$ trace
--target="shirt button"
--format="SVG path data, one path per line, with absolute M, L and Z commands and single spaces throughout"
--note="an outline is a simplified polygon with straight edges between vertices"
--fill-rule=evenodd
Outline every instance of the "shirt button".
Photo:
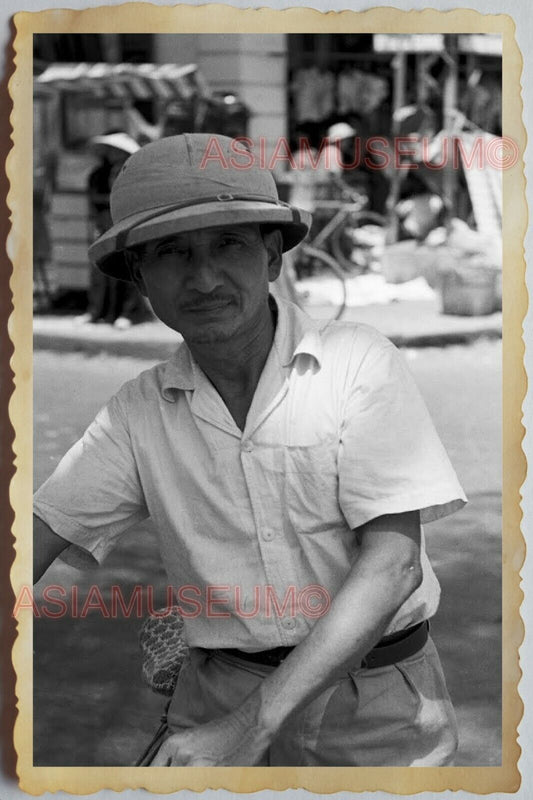
M 291 630 L 295 628 L 296 624 L 295 620 L 292 618 L 286 618 L 288 619 L 283 619 L 281 623 L 284 628 L 288 630 Z
M 249 452 L 253 451 L 254 447 L 253 442 L 249 440 L 247 440 L 243 442 L 242 446 L 242 450 L 245 452 Z

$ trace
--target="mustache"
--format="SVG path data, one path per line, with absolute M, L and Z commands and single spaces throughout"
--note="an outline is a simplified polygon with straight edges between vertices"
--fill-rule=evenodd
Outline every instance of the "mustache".
M 204 307 L 210 307 L 217 304 L 224 304 L 233 302 L 233 296 L 222 294 L 212 294 L 210 295 L 199 295 L 180 305 L 181 310 L 187 311 L 188 310 L 198 310 Z

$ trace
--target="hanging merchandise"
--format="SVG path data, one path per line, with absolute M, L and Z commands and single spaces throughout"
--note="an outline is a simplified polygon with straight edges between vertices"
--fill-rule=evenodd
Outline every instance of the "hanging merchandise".
M 482 151 L 485 155 L 482 163 L 477 163 L 475 158 L 470 157 L 467 164 L 463 158 L 463 168 L 473 209 L 477 230 L 481 233 L 495 238 L 501 243 L 502 207 L 502 170 L 491 163 L 487 155 L 490 151 L 493 142 L 499 142 L 498 138 L 484 132 L 468 133 L 463 131 L 460 135 L 462 143 L 461 153 L 473 154 L 477 144 L 481 141 L 483 145 Z
M 501 131 L 501 119 L 502 95 L 500 82 L 490 78 L 487 78 L 473 86 L 469 81 L 462 100 L 461 106 L 470 120 L 481 129 L 494 133 Z
M 389 90 L 387 79 L 370 74 L 354 68 L 348 68 L 340 73 L 337 83 L 338 107 L 339 114 L 344 115 L 351 113 L 355 113 L 365 116 L 373 112 L 383 101 L 388 96 Z
M 295 106 L 295 116 L 297 123 L 318 122 L 325 120 L 332 115 L 335 109 L 335 76 L 329 71 L 324 71 L 315 66 L 298 70 L 291 85 Z

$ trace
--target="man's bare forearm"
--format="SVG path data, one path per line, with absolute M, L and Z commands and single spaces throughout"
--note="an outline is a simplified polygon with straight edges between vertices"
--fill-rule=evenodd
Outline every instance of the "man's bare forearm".
M 48 568 L 59 555 L 70 543 L 57 534 L 42 520 L 34 514 L 33 519 L 33 580 L 35 584 Z
M 153 766 L 209 766 L 254 765 L 258 762 L 286 720 L 318 695 L 350 666 L 358 663 L 380 639 L 394 614 L 421 583 L 419 514 L 415 512 L 376 519 L 354 532 L 361 540 L 360 556 L 333 601 L 327 615 L 318 620 L 310 633 L 237 709 L 226 716 L 205 724 L 173 734 L 164 743 L 153 762 Z
M 389 623 L 401 606 L 420 584 L 421 578 L 419 543 L 419 517 L 417 513 L 413 515 L 400 515 L 375 521 L 364 531 L 361 554 L 342 587 L 333 600 L 327 615 L 318 620 L 311 632 L 291 653 L 283 663 L 263 681 L 258 692 L 259 697 L 258 720 L 259 725 L 276 732 L 290 715 L 309 702 L 336 679 L 347 667 L 358 663 L 382 637 Z M 401 533 L 387 526 L 397 525 L 400 517 Z

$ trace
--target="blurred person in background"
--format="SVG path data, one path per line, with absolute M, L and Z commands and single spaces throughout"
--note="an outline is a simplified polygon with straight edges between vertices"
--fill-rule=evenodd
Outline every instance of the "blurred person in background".
M 110 200 L 111 188 L 122 166 L 128 157 L 139 149 L 137 142 L 125 132 L 115 131 L 105 135 L 93 137 L 90 141 L 91 148 L 99 158 L 99 162 L 89 175 L 88 187 L 90 242 L 96 240 L 111 227 Z M 88 296 L 88 307 L 86 313 L 76 318 L 78 324 L 106 322 L 121 330 L 127 329 L 135 322 L 142 321 L 149 317 L 146 305 L 137 289 L 129 282 L 117 280 L 105 275 L 92 266 Z
M 53 294 L 48 275 L 47 269 L 52 253 L 52 246 L 48 216 L 50 209 L 51 196 L 54 188 L 57 162 L 57 155 L 53 152 L 48 152 L 40 162 L 34 161 L 33 192 L 33 252 L 34 274 L 34 307 L 36 311 L 49 309 L 53 303 Z

